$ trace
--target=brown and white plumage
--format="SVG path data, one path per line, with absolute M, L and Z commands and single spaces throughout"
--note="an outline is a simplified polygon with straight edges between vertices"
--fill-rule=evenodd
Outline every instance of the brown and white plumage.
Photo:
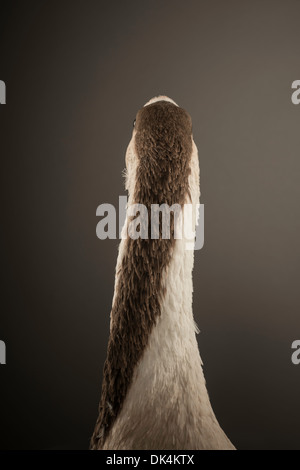
M 220 427 L 210 404 L 203 374 L 202 365 L 195 334 L 196 330 L 192 309 L 192 273 L 195 251 L 186 249 L 186 238 L 174 239 L 174 218 L 169 239 L 148 240 L 125 238 L 120 243 L 116 272 L 115 288 L 111 316 L 110 337 L 105 365 L 99 413 L 91 443 L 91 449 L 235 449 Z M 150 204 L 179 204 L 192 203 L 195 209 L 200 197 L 198 152 L 192 136 L 192 124 L 189 114 L 166 96 L 160 96 L 151 100 L 138 112 L 132 137 L 126 153 L 127 176 L 126 185 L 129 195 L 129 205 L 135 203 L 143 204 L 150 210 Z M 131 219 L 128 215 L 122 232 L 125 233 Z M 195 228 L 195 210 L 192 223 Z

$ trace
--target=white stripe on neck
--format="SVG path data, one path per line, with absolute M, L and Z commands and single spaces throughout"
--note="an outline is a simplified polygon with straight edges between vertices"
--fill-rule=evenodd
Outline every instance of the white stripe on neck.
M 163 277 L 163 283 L 167 291 L 161 306 L 161 314 L 149 337 L 149 341 L 141 360 L 137 366 L 129 389 L 121 410 L 108 435 L 103 448 L 116 450 L 145 449 L 228 449 L 234 448 L 218 424 L 209 400 L 202 369 L 202 365 L 195 334 L 195 326 L 192 309 L 192 294 L 193 290 L 192 273 L 194 258 L 194 251 L 185 249 L 186 240 L 175 240 L 172 259 Z M 193 152 L 191 162 L 191 174 L 189 178 L 190 190 L 193 204 L 199 203 L 199 168 L 197 147 L 193 142 Z M 117 271 L 124 253 L 124 240 L 120 243 Z M 132 187 L 134 182 L 131 178 L 128 184 Z

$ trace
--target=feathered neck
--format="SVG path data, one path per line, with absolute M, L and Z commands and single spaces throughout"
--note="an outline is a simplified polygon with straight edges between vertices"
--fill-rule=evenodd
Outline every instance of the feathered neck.
M 115 288 L 111 317 L 111 328 L 103 379 L 102 394 L 98 419 L 92 442 L 92 447 L 102 446 L 121 409 L 133 379 L 134 372 L 147 347 L 149 336 L 161 313 L 166 287 L 163 281 L 163 274 L 167 271 L 174 249 L 174 222 L 173 220 L 169 239 L 152 239 L 149 227 L 149 239 L 134 239 L 128 237 L 121 241 L 117 266 Z M 127 187 L 129 191 L 129 204 L 135 203 L 142 204 L 148 209 L 149 219 L 151 218 L 151 204 L 185 204 L 189 194 L 190 163 L 192 151 L 191 120 L 186 112 L 173 103 L 165 101 L 157 101 L 142 108 L 138 114 L 132 140 L 128 148 L 126 157 L 127 165 Z M 125 230 L 132 218 L 126 217 Z

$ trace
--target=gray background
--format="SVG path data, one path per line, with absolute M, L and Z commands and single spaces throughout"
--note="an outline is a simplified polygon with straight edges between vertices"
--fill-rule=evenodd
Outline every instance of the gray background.
M 300 107 L 291 103 L 291 83 L 299 78 L 300 1 L 94 1 L 22 1 L 1 2 L 0 77 L 7 85 L 7 104 L 0 107 L 1 197 L 1 257 L 2 279 L 0 337 L 7 344 L 7 365 L 0 368 L 0 448 L 9 449 L 87 449 L 97 414 L 102 370 L 106 352 L 118 240 L 99 241 L 96 236 L 96 207 L 103 202 L 117 204 L 119 195 L 125 194 L 121 173 L 136 111 L 149 99 L 158 94 L 166 94 L 191 113 L 195 141 L 199 148 L 202 202 L 205 206 L 205 247 L 195 255 L 194 286 L 194 314 L 201 331 L 198 338 L 211 400 L 219 421 L 236 446 L 243 449 L 300 448 L 300 367 L 291 364 L 291 342 L 300 338 L 299 245 Z

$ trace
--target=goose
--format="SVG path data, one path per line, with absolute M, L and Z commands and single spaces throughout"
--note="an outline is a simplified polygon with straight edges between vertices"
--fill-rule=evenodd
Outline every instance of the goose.
M 196 335 L 197 331 L 192 309 L 194 249 L 187 249 L 185 237 L 174 237 L 176 219 L 171 217 L 169 238 L 158 237 L 154 238 L 133 238 L 128 235 L 131 218 L 128 210 L 122 233 L 117 260 L 114 290 L 110 320 L 110 333 L 104 370 L 99 411 L 90 446 L 91 450 L 234 450 L 234 446 L 221 428 L 213 411 L 206 386 Z M 128 208 L 134 204 L 142 204 L 149 209 L 152 204 L 180 205 L 191 204 L 193 208 L 198 207 L 200 198 L 200 184 L 198 151 L 193 139 L 191 116 L 167 96 L 159 95 L 147 102 L 138 112 L 135 119 L 131 139 L 126 152 L 126 189 L 128 193 Z M 191 223 L 195 229 L 197 216 L 194 210 Z

